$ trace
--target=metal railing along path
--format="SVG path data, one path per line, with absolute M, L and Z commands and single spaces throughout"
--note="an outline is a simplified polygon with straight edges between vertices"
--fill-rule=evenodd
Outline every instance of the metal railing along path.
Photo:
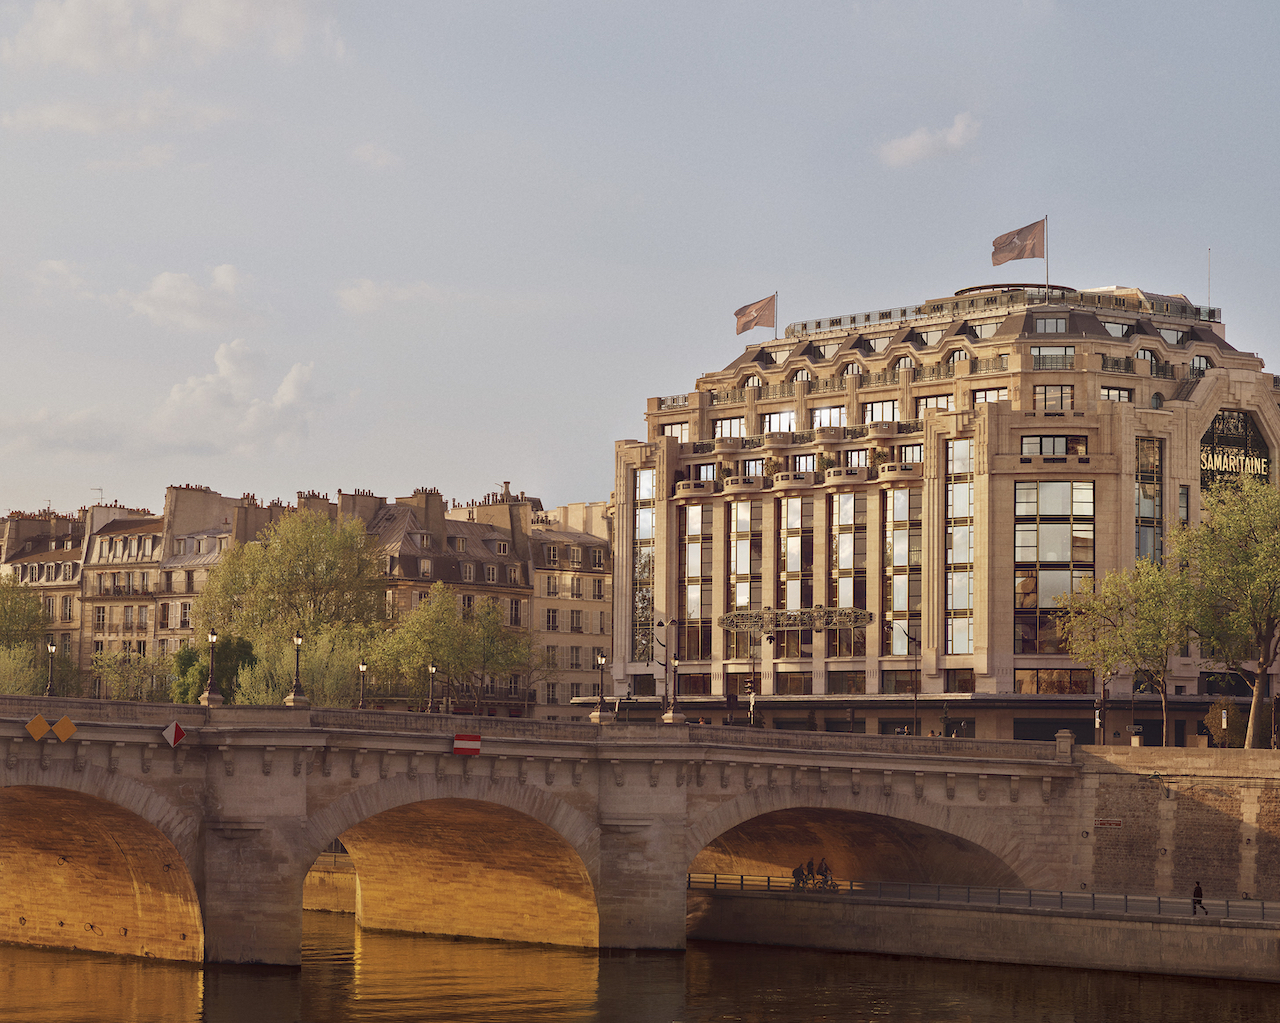
M 903 882 L 857 881 L 836 881 L 836 889 L 802 889 L 803 893 L 827 898 L 858 899 L 870 901 L 899 901 L 1083 912 L 1113 915 L 1186 917 L 1196 911 L 1191 896 L 1141 895 L 928 884 Z M 691 873 L 687 875 L 687 889 L 784 893 L 795 893 L 792 877 Z M 1247 898 L 1237 899 L 1203 899 L 1210 919 L 1280 922 L 1280 910 L 1264 901 Z

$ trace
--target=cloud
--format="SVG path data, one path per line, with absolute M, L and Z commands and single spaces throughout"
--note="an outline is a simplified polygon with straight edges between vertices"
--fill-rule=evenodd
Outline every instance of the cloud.
M 203 61 L 248 43 L 262 42 L 277 57 L 292 58 L 306 49 L 312 36 L 321 50 L 339 58 L 345 50 L 332 20 L 315 24 L 305 0 L 37 0 L 28 19 L 13 35 L 0 41 L 0 59 L 19 66 L 59 66 L 94 72 L 137 66 L 162 57 Z
M 158 326 L 195 331 L 218 329 L 243 319 L 243 315 L 233 300 L 240 275 L 234 266 L 226 264 L 212 270 L 210 287 L 203 287 L 186 273 L 164 272 L 156 276 L 145 291 L 135 295 L 122 291 L 119 297 L 126 301 L 135 313 L 145 316 Z
M 189 130 L 202 130 L 230 118 L 232 113 L 226 108 L 213 105 L 190 105 L 176 102 L 171 92 L 155 92 L 145 95 L 138 103 L 113 105 L 70 102 L 56 102 L 9 111 L 0 116 L 0 125 L 13 131 L 69 131 L 92 135 L 174 128 Z
M 91 160 L 87 165 L 90 170 L 114 171 L 147 170 L 164 166 L 173 161 L 175 153 L 174 146 L 169 144 L 158 144 L 143 147 L 133 155 L 112 160 Z
M 4 454 L 74 455 L 96 454 L 125 462 L 168 455 L 201 456 L 224 454 L 250 456 L 295 445 L 307 437 L 321 403 L 312 388 L 313 364 L 295 363 L 273 388 L 258 358 L 242 338 L 218 346 L 212 373 L 191 376 L 173 386 L 157 405 L 138 401 L 112 404 L 109 408 L 42 408 L 19 417 L 0 413 L 0 452 Z
M 400 167 L 402 163 L 401 159 L 389 150 L 374 143 L 370 142 L 356 147 L 350 155 L 355 162 L 374 170 L 381 170 Z
M 952 125 L 943 131 L 920 127 L 910 134 L 884 143 L 878 148 L 878 154 L 883 163 L 891 167 L 903 167 L 952 151 L 961 149 L 976 138 L 980 124 L 967 111 L 956 115 Z
M 261 394 L 259 361 L 242 338 L 220 345 L 214 355 L 215 371 L 174 385 L 150 423 L 155 440 L 162 446 L 195 453 L 226 453 L 252 454 L 267 448 L 284 446 L 307 435 L 315 404 L 311 383 L 314 364 L 294 363 L 269 397 Z
M 414 305 L 431 307 L 437 310 L 465 310 L 484 309 L 488 315 L 513 315 L 521 317 L 544 313 L 554 308 L 556 303 L 551 296 L 540 294 L 515 295 L 502 293 L 459 290 L 441 287 L 422 281 L 399 284 L 362 278 L 337 287 L 335 294 L 339 307 L 345 312 L 355 315 L 367 315 L 385 311 L 396 306 Z

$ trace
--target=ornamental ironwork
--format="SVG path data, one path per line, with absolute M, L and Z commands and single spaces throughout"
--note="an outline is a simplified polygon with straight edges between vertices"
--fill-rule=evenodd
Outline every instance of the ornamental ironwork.
M 769 637 L 779 630 L 794 629 L 809 629 L 817 631 L 839 628 L 853 628 L 867 625 L 874 620 L 874 614 L 859 608 L 830 608 L 816 606 L 808 609 L 776 610 L 771 608 L 755 611 L 736 611 L 721 616 L 716 622 L 721 628 L 734 631 L 747 631 Z

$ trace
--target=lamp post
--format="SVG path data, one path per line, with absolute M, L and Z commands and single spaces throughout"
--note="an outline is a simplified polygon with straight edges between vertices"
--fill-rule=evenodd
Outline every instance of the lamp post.
M 434 701 L 434 680 L 437 670 L 437 666 L 433 661 L 429 666 L 429 691 L 426 712 L 430 714 Z
M 53 697 L 53 660 L 56 649 L 56 645 L 52 638 L 47 640 L 48 662 L 48 678 L 45 696 L 49 697 Z
M 595 660 L 595 665 L 599 672 L 600 680 L 598 686 L 598 697 L 595 709 L 598 712 L 604 712 L 604 698 L 603 691 L 604 671 L 606 659 L 602 649 L 596 653 Z
M 284 703 L 291 707 L 305 708 L 309 707 L 309 702 L 303 691 L 300 678 L 300 651 L 304 639 L 299 629 L 294 635 L 295 651 L 295 674 L 292 692 L 285 698 Z
M 910 734 L 916 737 L 919 733 L 918 698 L 920 683 L 920 640 L 916 637 L 912 637 L 907 628 L 899 620 L 893 620 L 893 625 L 901 630 L 908 644 L 915 643 L 915 676 L 912 682 L 912 709 L 913 715 Z
M 200 704 L 208 706 L 219 706 L 225 701 L 214 673 L 214 660 L 215 648 L 218 637 L 215 628 L 211 626 L 207 635 L 209 646 L 209 677 L 206 690 L 200 699 Z
M 363 657 L 358 665 L 360 684 L 358 709 L 365 710 L 365 689 L 366 675 L 368 666 L 366 661 Z
M 1111 673 L 1106 673 L 1103 677 L 1095 702 L 1095 725 L 1097 744 L 1102 745 L 1107 745 L 1106 722 L 1107 698 L 1107 687 L 1112 677 Z

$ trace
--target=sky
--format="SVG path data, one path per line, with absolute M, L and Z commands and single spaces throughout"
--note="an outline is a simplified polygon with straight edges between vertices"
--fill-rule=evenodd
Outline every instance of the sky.
M 991 239 L 1047 215 L 1051 282 L 1069 287 L 1136 286 L 1222 307 L 1228 341 L 1280 368 L 1270 304 L 1276 293 L 1280 85 L 1273 69 L 1280 19 L 1276 3 L 1014 0 L 943 2 L 356 2 L 285 0 L 0 0 L 0 381 L 0 510 L 71 512 L 100 499 L 160 511 L 166 485 L 190 484 L 293 503 L 297 491 L 369 490 L 393 498 L 427 486 L 463 502 L 510 484 L 550 505 L 609 499 L 615 439 L 643 437 L 647 398 L 684 392 L 772 332 L 735 336 L 732 310 L 777 291 L 780 323 L 921 303 L 977 284 L 1045 280 L 1042 259 L 990 266 Z

